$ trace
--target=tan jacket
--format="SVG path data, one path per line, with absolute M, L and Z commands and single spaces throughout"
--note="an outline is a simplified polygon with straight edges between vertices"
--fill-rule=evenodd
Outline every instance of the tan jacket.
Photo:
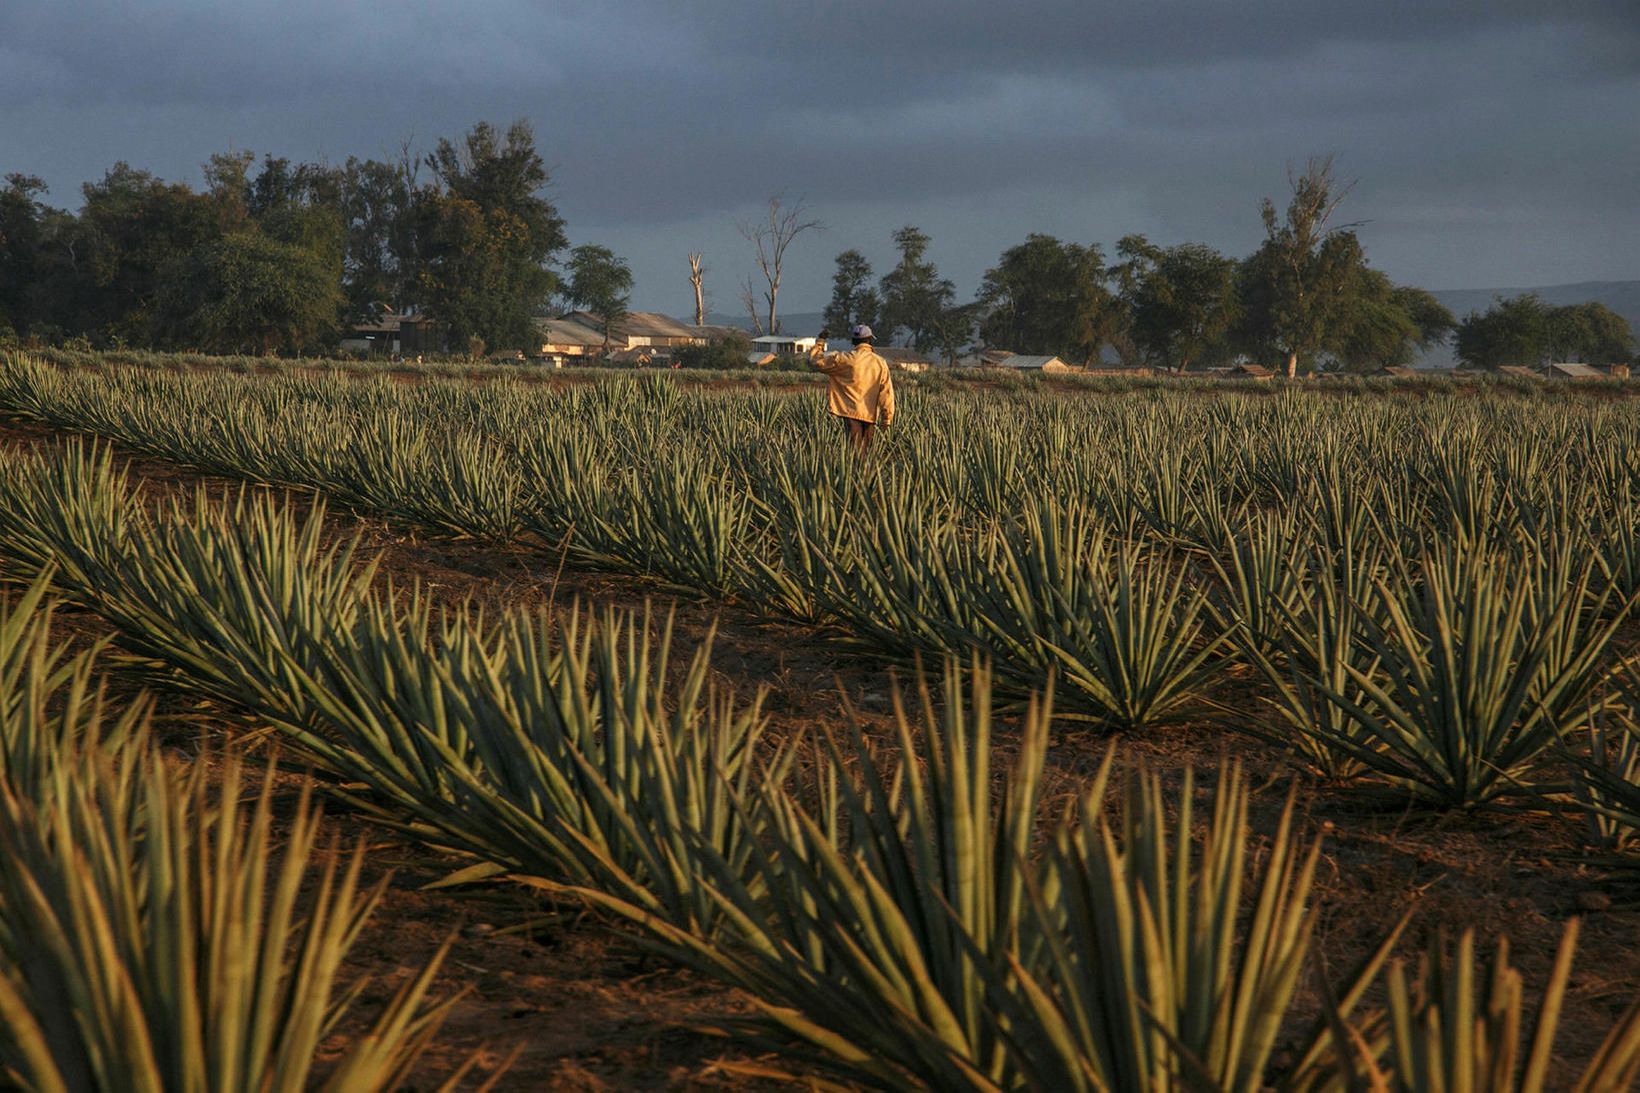
M 860 345 L 848 352 L 826 354 L 823 343 L 817 343 L 810 353 L 815 366 L 829 377 L 828 409 L 832 415 L 875 424 L 881 414 L 882 425 L 892 425 L 895 414 L 895 400 L 892 380 L 887 362 L 868 345 Z

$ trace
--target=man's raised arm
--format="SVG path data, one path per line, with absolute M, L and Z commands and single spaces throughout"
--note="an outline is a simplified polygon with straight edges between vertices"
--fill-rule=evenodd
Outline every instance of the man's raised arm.
M 828 354 L 826 349 L 829 338 L 829 332 L 823 329 L 818 335 L 814 346 L 810 349 L 809 354 L 816 368 L 824 373 L 834 374 L 845 367 L 841 354 Z

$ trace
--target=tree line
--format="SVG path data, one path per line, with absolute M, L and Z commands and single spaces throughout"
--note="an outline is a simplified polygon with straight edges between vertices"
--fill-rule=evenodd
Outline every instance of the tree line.
M 958 304 L 954 287 L 928 259 L 929 235 L 911 225 L 893 233 L 898 263 L 878 279 L 864 254 L 853 248 L 838 255 L 825 322 L 836 331 L 863 322 L 887 339 L 948 358 L 974 343 L 1087 364 L 1109 353 L 1123 364 L 1179 371 L 1245 359 L 1270 364 L 1292 375 L 1315 368 L 1357 371 L 1408 364 L 1421 352 L 1454 338 L 1459 360 L 1471 367 L 1542 363 L 1551 359 L 1614 363 L 1628 360 L 1635 346 L 1626 321 L 1598 302 L 1554 309 L 1530 295 L 1497 302 L 1490 310 L 1458 320 L 1428 290 L 1396 283 L 1369 265 L 1353 224 L 1336 224 L 1336 211 L 1351 187 L 1336 179 L 1331 160 L 1321 157 L 1290 177 L 1291 194 L 1284 211 L 1267 199 L 1260 208 L 1266 238 L 1254 253 L 1238 261 L 1198 242 L 1162 247 L 1139 235 L 1124 236 L 1108 259 L 1102 248 L 1035 234 L 1001 254 L 972 301 Z
M 599 244 L 569 247 L 565 219 L 542 193 L 550 180 L 527 121 L 502 129 L 484 122 L 422 154 L 402 145 L 397 157 L 308 164 L 238 150 L 210 157 L 201 190 L 119 163 L 84 187 L 77 213 L 50 207 L 39 178 L 11 173 L 0 191 L 0 344 L 16 339 L 238 353 L 327 352 L 350 324 L 412 309 L 441 322 L 448 345 L 466 350 L 527 348 L 537 341 L 535 321 L 557 304 L 586 309 L 608 334 L 626 314 L 633 279 L 625 261 Z M 1428 291 L 1396 283 L 1368 264 L 1354 225 L 1335 222 L 1349 187 L 1336 179 L 1330 159 L 1315 159 L 1293 174 L 1286 208 L 1263 202 L 1264 242 L 1239 261 L 1198 243 L 1160 246 L 1137 234 L 1122 238 L 1108 257 L 1100 247 L 1034 234 L 1003 253 L 965 304 L 929 257 L 930 237 L 912 225 L 893 233 L 897 263 L 879 278 L 858 249 L 838 254 L 826 321 L 833 330 L 867 322 L 887 339 L 948 358 L 975 344 L 1090 363 L 1110 353 L 1126 364 L 1183 370 L 1250 358 L 1294 373 L 1316 367 L 1355 369 L 1408 363 L 1421 350 L 1453 338 L 1461 361 L 1479 367 L 1560 359 L 1606 362 L 1628 359 L 1634 345 L 1625 320 L 1596 303 L 1556 309 L 1524 296 L 1458 322 Z M 756 330 L 779 330 L 777 303 L 787 249 L 821 222 L 776 196 L 765 219 L 740 223 L 765 284 L 756 295 L 749 280 L 740 293 Z M 704 320 L 703 255 L 689 255 L 697 324 Z
M 568 246 L 564 219 L 541 193 L 549 178 L 527 121 L 504 129 L 480 122 L 459 139 L 441 139 L 424 155 L 405 145 L 396 159 L 350 159 L 338 166 L 236 152 L 213 155 L 205 166 L 203 189 L 167 182 L 121 161 L 82 189 L 82 206 L 76 214 L 46 205 L 42 179 L 10 173 L 0 194 L 0 336 L 219 352 L 290 353 L 333 349 L 340 331 L 353 322 L 414 307 L 444 322 L 453 344 L 524 348 L 534 335 L 533 322 L 554 297 L 596 291 L 590 276 L 577 286 L 553 269 Z M 599 272 L 618 278 L 625 266 L 611 255 Z

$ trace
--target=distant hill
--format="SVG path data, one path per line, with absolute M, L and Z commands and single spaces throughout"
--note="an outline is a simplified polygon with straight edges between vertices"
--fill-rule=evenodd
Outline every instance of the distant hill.
M 1633 328 L 1640 329 L 1640 280 L 1628 281 L 1599 281 L 1529 288 L 1463 289 L 1435 291 L 1434 295 L 1460 319 L 1472 312 L 1484 312 L 1499 297 L 1512 297 L 1535 292 L 1547 305 L 1560 306 L 1588 302 L 1599 302 L 1628 320 Z

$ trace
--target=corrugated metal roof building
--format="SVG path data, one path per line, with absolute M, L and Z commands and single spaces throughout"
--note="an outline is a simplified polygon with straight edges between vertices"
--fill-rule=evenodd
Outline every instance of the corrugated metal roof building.
M 662 314 L 645 312 L 630 312 L 614 324 L 613 340 L 625 342 L 625 349 L 646 345 L 664 346 L 702 343 L 707 340 L 692 327 Z M 602 323 L 598 315 L 577 310 L 564 318 L 601 330 Z
M 604 343 L 603 333 L 596 327 L 569 318 L 536 320 L 541 341 L 540 354 L 546 356 L 582 356 L 601 348 Z M 618 340 L 612 339 L 612 345 L 619 345 Z
M 1544 370 L 1544 375 L 1550 378 L 1573 380 L 1594 380 L 1603 379 L 1607 376 L 1599 370 L 1587 364 L 1567 362 L 1549 363 Z

